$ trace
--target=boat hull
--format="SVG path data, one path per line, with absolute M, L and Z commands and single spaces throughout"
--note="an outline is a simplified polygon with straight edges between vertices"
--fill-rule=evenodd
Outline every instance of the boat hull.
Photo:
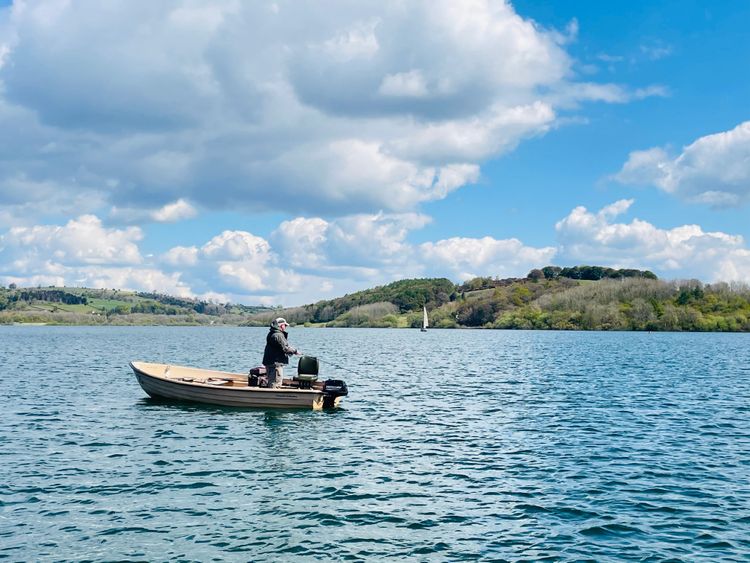
M 248 387 L 246 375 L 161 364 L 154 364 L 143 362 L 131 362 L 130 365 L 142 389 L 151 397 L 173 400 L 236 407 L 273 408 L 302 408 L 318 410 L 324 408 L 325 392 L 317 389 L 278 388 Z M 338 406 L 341 397 L 336 397 L 332 406 Z M 211 381 L 223 383 L 217 384 L 208 383 Z

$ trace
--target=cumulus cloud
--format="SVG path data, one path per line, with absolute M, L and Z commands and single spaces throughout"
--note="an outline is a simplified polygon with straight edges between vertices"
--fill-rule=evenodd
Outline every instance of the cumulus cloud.
M 362 280 L 368 279 L 381 281 L 396 276 L 404 277 L 419 270 L 420 265 L 414 261 L 413 248 L 406 240 L 410 231 L 421 228 L 432 220 L 427 216 L 415 213 L 395 214 L 378 213 L 349 216 L 330 221 L 319 218 L 299 218 L 284 222 L 271 234 L 271 241 L 282 262 L 290 265 L 300 272 L 337 277 L 349 276 Z
M 428 166 L 415 164 L 413 160 L 398 157 L 385 150 L 377 143 L 352 138 L 339 140 L 325 146 L 306 146 L 282 156 L 259 172 L 269 185 L 283 176 L 289 181 L 276 186 L 273 193 L 268 194 L 269 198 L 284 196 L 285 201 L 284 208 L 294 210 L 323 207 L 324 212 L 345 215 L 347 211 L 362 211 L 368 209 L 391 209 L 402 210 L 412 208 L 420 203 L 444 198 L 449 193 L 468 183 L 474 183 L 479 178 L 479 166 L 470 164 L 446 164 L 442 166 Z M 309 186 L 308 171 L 314 167 L 322 184 L 306 192 L 296 192 L 300 186 Z
M 216 293 L 223 295 L 246 296 L 254 296 L 255 301 L 293 292 L 300 288 L 301 277 L 293 270 L 280 267 L 278 257 L 266 239 L 245 231 L 231 231 L 227 230 L 213 237 L 201 246 L 174 247 L 159 258 L 162 268 L 174 271 L 201 295 Z
M 4 283 L 14 283 L 24 286 L 43 285 L 100 287 L 160 291 L 180 296 L 193 296 L 191 290 L 180 278 L 180 273 L 165 273 L 161 269 L 145 263 L 138 246 L 144 235 L 138 227 L 122 229 L 106 229 L 96 216 L 84 215 L 62 226 L 44 225 L 29 227 L 14 227 L 0 237 L 0 279 Z
M 142 267 L 138 268 L 130 267 L 106 268 L 85 268 L 71 269 L 67 275 L 74 276 L 74 282 L 75 286 L 98 288 L 113 288 L 144 291 L 151 291 L 160 292 L 181 297 L 195 297 L 194 293 L 186 283 L 182 281 L 180 273 L 166 273 L 155 267 Z
M 325 297 L 331 297 L 409 277 L 436 276 L 463 279 L 476 275 L 493 276 L 522 276 L 531 269 L 550 262 L 555 254 L 555 248 L 532 248 L 515 239 L 501 240 L 485 237 L 480 239 L 456 238 L 421 244 L 409 243 L 408 234 L 429 224 L 430 218 L 418 213 L 390 214 L 381 213 L 353 215 L 332 220 L 304 217 L 282 222 L 267 240 L 244 231 L 225 231 L 200 246 L 173 248 L 159 259 L 164 268 L 181 272 L 182 278 L 197 292 L 204 294 L 211 288 L 244 301 L 293 304 L 309 303 Z
M 663 277 L 703 279 L 707 281 L 747 279 L 750 275 L 750 252 L 743 237 L 721 232 L 707 232 L 697 225 L 687 225 L 665 230 L 639 219 L 626 222 L 617 219 L 630 212 L 634 200 L 619 200 L 594 212 L 578 206 L 555 225 L 559 246 L 532 247 L 515 238 L 508 239 L 455 237 L 416 244 L 409 241 L 409 234 L 427 225 L 431 219 L 420 213 L 385 214 L 359 214 L 328 220 L 318 217 L 299 217 L 283 222 L 267 239 L 244 230 L 226 230 L 195 246 L 176 246 L 159 256 L 142 255 L 139 247 L 144 235 L 138 227 L 119 229 L 105 228 L 96 216 L 82 216 L 61 226 L 14 227 L 0 237 L 0 283 L 26 285 L 69 285 L 157 291 L 183 296 L 195 296 L 233 302 L 297 305 L 411 277 L 448 277 L 458 282 L 476 276 L 516 277 L 525 275 L 529 270 L 552 263 L 571 264 L 583 263 L 651 269 Z
M 100 219 L 92 215 L 84 215 L 76 219 L 70 220 L 65 226 L 56 226 L 14 227 L 0 237 L 0 259 L 12 261 L 16 268 L 23 272 L 31 271 L 38 259 L 51 260 L 62 263 L 76 265 L 119 264 L 140 264 L 142 260 L 137 243 L 143 237 L 140 228 L 132 227 L 122 230 L 104 228 Z
M 498 240 L 491 237 L 475 238 L 452 238 L 415 245 L 407 241 L 409 232 L 424 227 L 431 219 L 421 214 L 401 214 L 395 215 L 379 214 L 353 216 L 329 222 L 319 219 L 299 218 L 282 224 L 272 237 L 273 246 L 284 260 L 305 272 L 323 272 L 332 277 L 347 276 L 383 283 L 404 277 L 425 276 L 437 276 L 463 280 L 476 276 L 522 276 L 530 269 L 549 262 L 556 253 L 553 247 L 537 248 L 527 246 L 517 239 Z
M 692 202 L 705 203 L 715 207 L 739 206 L 747 202 L 750 197 L 750 121 L 740 124 L 731 130 L 702 137 L 684 148 L 680 154 L 673 156 L 667 149 L 658 147 L 632 152 L 620 172 L 611 177 L 620 183 L 634 185 L 651 185 Z
M 504 277 L 523 276 L 530 270 L 550 263 L 557 252 L 554 247 L 535 248 L 526 246 L 516 238 L 500 240 L 491 237 L 475 238 L 454 237 L 436 242 L 423 243 L 419 248 L 419 253 L 429 265 L 433 272 L 449 272 L 453 277 L 464 280 L 479 276 L 497 276 Z
M 517 14 L 510 3 L 498 0 L 401 2 L 397 0 L 352 2 L 333 0 L 324 6 L 307 2 L 138 3 L 116 0 L 103 5 L 45 0 L 0 9 L 5 24 L 0 33 L 0 151 L 0 194 L 15 192 L 17 210 L 33 218 L 32 194 L 12 188 L 21 168 L 28 184 L 56 186 L 58 205 L 73 201 L 88 206 L 80 211 L 101 213 L 113 207 L 111 218 L 119 222 L 172 221 L 187 218 L 197 210 L 272 210 L 311 216 L 415 210 L 421 203 L 439 199 L 479 179 L 482 161 L 513 149 L 522 139 L 545 133 L 559 118 L 557 109 L 588 100 L 619 102 L 639 97 L 621 86 L 576 83 L 565 44 L 578 32 L 574 22 L 563 32 L 547 30 Z
M 162 259 L 167 265 L 174 266 L 193 266 L 197 264 L 199 251 L 197 247 L 193 246 L 189 247 L 178 246 L 172 248 L 163 255 Z
M 188 202 L 181 198 L 176 201 L 176 202 L 166 205 L 154 212 L 153 217 L 154 220 L 160 222 L 174 222 L 194 217 L 196 216 L 197 212 L 193 206 Z
M 468 161 L 479 160 L 512 150 L 524 137 L 545 133 L 553 123 L 556 117 L 553 109 L 549 104 L 538 101 L 531 104 L 509 108 L 501 105 L 491 107 L 480 117 L 472 117 L 461 120 L 450 120 L 427 125 L 415 131 L 411 131 L 404 137 L 394 138 L 385 149 L 406 158 L 420 159 L 424 161 L 458 158 Z M 465 176 L 459 179 L 458 188 L 463 183 L 476 181 L 479 175 L 479 167 L 470 165 L 463 165 L 457 168 L 465 170 Z
M 637 218 L 628 223 L 613 222 L 615 218 L 627 212 L 634 200 L 620 200 L 593 213 L 582 206 L 574 208 L 571 213 L 555 225 L 560 245 L 559 258 L 572 263 L 599 264 L 622 268 L 644 268 L 656 271 L 664 277 L 677 278 L 697 278 L 707 281 L 728 281 L 746 279 L 750 276 L 750 253 L 742 236 L 718 232 L 705 232 L 699 225 L 685 225 L 670 229 L 662 229 Z
M 412 251 L 410 246 L 405 240 L 410 231 L 421 228 L 430 222 L 430 218 L 420 214 L 410 213 L 391 215 L 362 215 L 342 218 L 331 225 L 328 240 L 328 251 L 329 259 L 336 263 L 343 263 L 356 266 L 369 266 L 377 268 L 388 266 L 401 269 L 407 267 Z
M 109 214 L 109 218 L 115 222 L 134 223 L 148 222 L 150 221 L 162 223 L 172 223 L 192 218 L 197 215 L 197 211 L 194 206 L 184 199 L 182 198 L 156 209 L 134 208 L 120 208 L 113 206 Z

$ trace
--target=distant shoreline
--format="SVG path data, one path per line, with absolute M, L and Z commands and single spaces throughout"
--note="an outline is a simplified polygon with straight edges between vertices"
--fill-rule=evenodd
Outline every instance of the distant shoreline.
M 476 278 L 458 285 L 445 278 L 407 279 L 331 299 L 294 307 L 271 307 L 212 302 L 157 293 L 68 287 L 0 288 L 0 323 L 36 326 L 267 326 L 274 318 L 283 317 L 293 326 L 372 328 L 420 328 L 428 315 L 429 329 L 479 328 L 494 329 L 619 332 L 750 332 L 750 286 L 742 283 L 703 283 L 698 280 L 662 281 L 648 271 L 609 269 L 591 266 L 564 268 L 550 266 L 530 272 L 525 278 Z
M 481 327 L 457 326 L 453 327 L 439 327 L 431 328 L 426 332 L 441 331 L 459 331 L 470 330 L 536 332 L 592 332 L 607 333 L 680 333 L 713 334 L 717 333 L 728 334 L 749 334 L 749 330 L 669 330 L 621 329 L 588 329 L 572 328 L 568 329 L 552 328 L 515 328 Z M 239 325 L 235 324 L 167 323 L 140 324 L 112 323 L 76 324 L 70 323 L 15 322 L 11 323 L 0 323 L 0 327 L 153 327 L 191 328 L 195 327 L 214 328 L 266 328 L 265 325 Z M 299 325 L 291 327 L 295 330 L 304 329 L 355 329 L 362 328 L 371 329 L 411 331 L 420 332 L 419 328 L 413 327 L 353 326 L 333 326 L 318 325 L 312 326 Z

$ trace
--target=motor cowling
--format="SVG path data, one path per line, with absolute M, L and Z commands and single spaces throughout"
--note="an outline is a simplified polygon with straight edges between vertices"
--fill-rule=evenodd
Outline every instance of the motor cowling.
M 323 408 L 334 408 L 336 398 L 340 397 L 344 397 L 348 395 L 348 388 L 346 383 L 342 380 L 329 379 L 324 382 L 323 390 L 324 398 Z

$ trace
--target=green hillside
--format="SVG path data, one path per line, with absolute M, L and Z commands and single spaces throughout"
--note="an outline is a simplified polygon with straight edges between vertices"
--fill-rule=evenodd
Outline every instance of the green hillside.
M 304 306 L 264 312 L 252 316 L 248 324 L 261 325 L 266 324 L 275 316 L 283 315 L 289 322 L 299 324 L 303 323 L 330 326 L 353 326 L 400 327 L 411 326 L 410 313 L 418 311 L 420 320 L 422 308 L 425 304 L 430 309 L 443 305 L 455 297 L 456 286 L 450 280 L 443 278 L 434 279 L 414 279 L 404 280 L 343 296 L 335 299 L 322 301 Z
M 708 285 L 696 280 L 676 281 L 660 281 L 652 272 L 629 269 L 619 270 L 594 266 L 548 267 L 533 270 L 524 278 L 476 278 L 456 286 L 444 279 L 403 280 L 392 284 L 313 304 L 252 315 L 248 324 L 264 325 L 274 316 L 283 315 L 292 323 L 321 326 L 419 327 L 422 319 L 422 305 L 427 307 L 432 328 L 490 328 L 513 329 L 698 331 L 750 331 L 750 289 L 747 285 L 718 283 Z
M 156 293 L 135 292 L 118 290 L 62 287 L 32 288 L 18 288 L 12 285 L 8 288 L 0 287 L 0 324 L 20 323 L 73 324 L 141 324 L 145 325 L 158 324 L 194 325 L 199 324 L 223 324 L 236 325 L 246 321 L 249 316 L 269 309 L 265 307 L 251 307 L 233 304 L 218 304 L 201 300 L 182 298 Z
M 578 266 L 570 268 L 548 267 L 533 270 L 524 278 L 476 278 L 458 285 L 445 278 L 404 280 L 312 304 L 285 309 L 214 303 L 159 294 L 85 288 L 0 288 L 0 323 L 99 324 L 184 324 L 263 326 L 279 315 L 296 325 L 338 327 L 416 327 L 421 325 L 423 305 L 428 309 L 431 327 L 440 328 L 464 328 L 593 330 L 750 331 L 750 288 L 744 284 L 704 284 L 696 280 L 662 281 L 649 271 L 613 269 L 595 266 Z

